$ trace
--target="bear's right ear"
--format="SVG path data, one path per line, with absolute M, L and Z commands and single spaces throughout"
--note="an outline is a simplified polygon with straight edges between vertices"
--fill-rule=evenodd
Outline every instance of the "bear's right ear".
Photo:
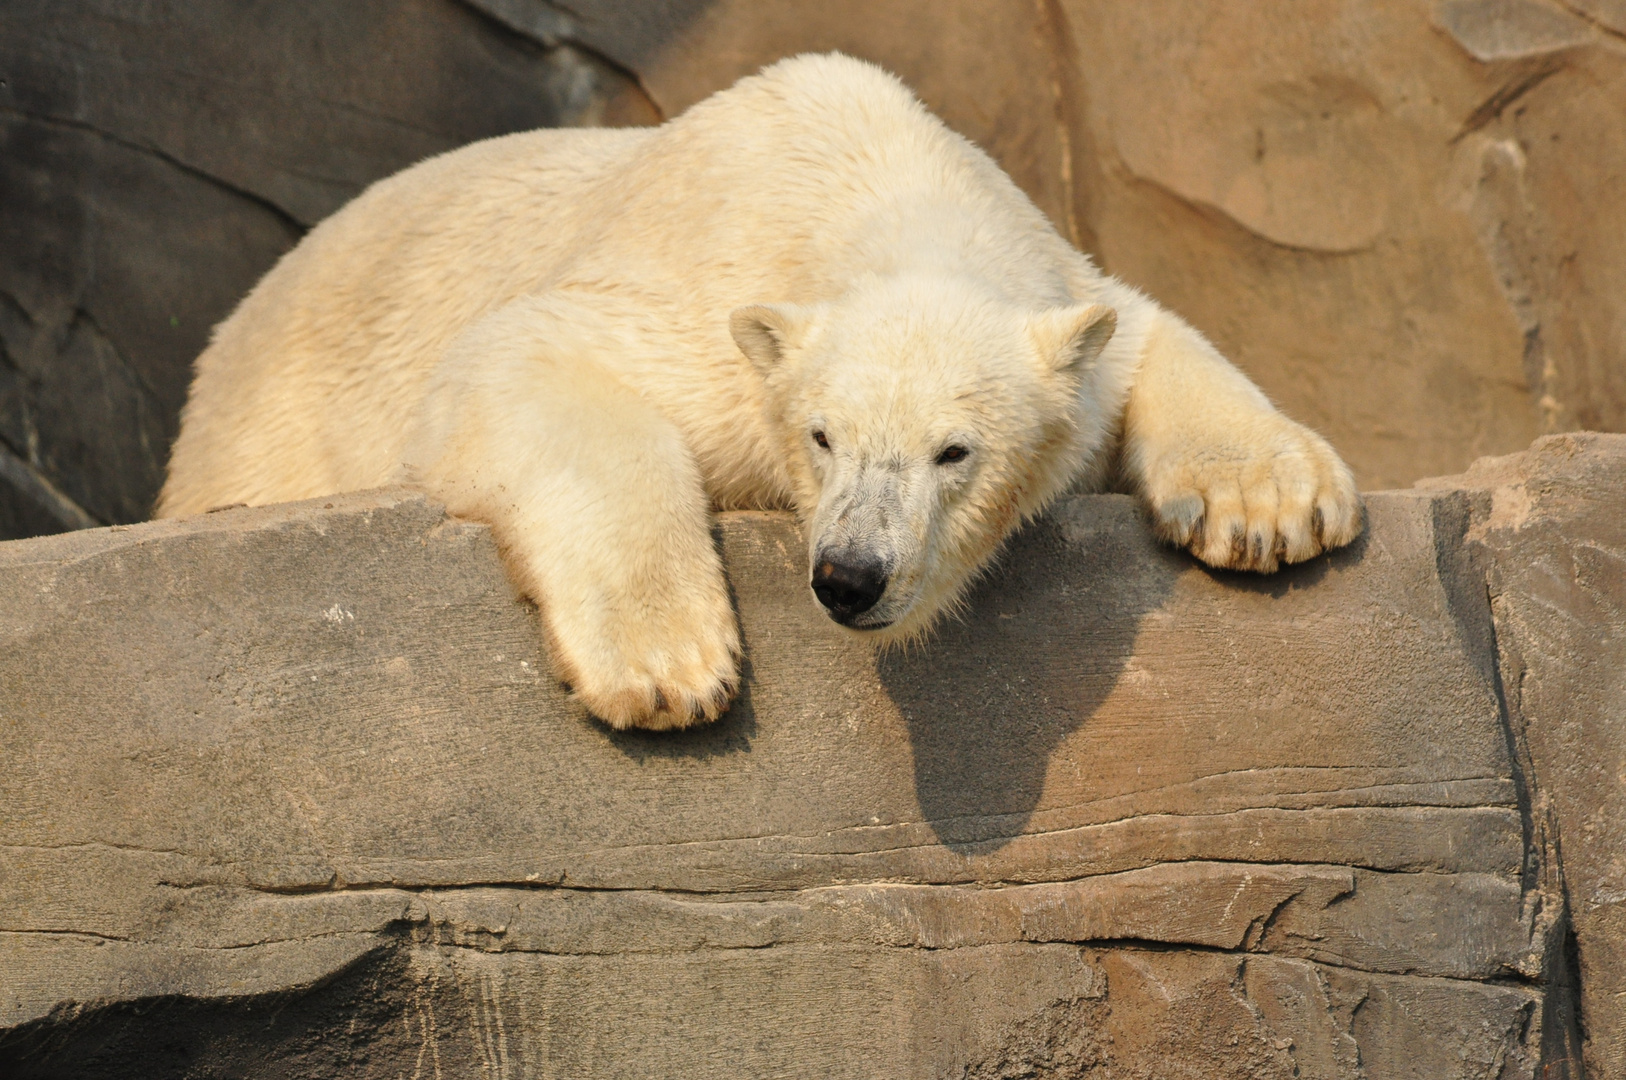
M 739 348 L 765 377 L 782 362 L 787 351 L 802 344 L 811 321 L 811 313 L 801 306 L 792 304 L 750 305 L 737 308 L 731 313 L 729 323 L 731 333 Z
M 1089 367 L 1111 338 L 1116 328 L 1116 312 L 1106 305 L 1087 304 L 1053 309 L 1043 313 L 1030 320 L 1029 328 L 1040 355 L 1057 371 L 1081 370 Z

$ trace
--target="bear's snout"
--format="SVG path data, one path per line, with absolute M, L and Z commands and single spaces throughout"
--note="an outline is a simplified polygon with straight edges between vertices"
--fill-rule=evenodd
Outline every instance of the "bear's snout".
M 816 596 L 832 618 L 844 625 L 852 626 L 857 617 L 874 607 L 885 591 L 888 581 L 886 568 L 880 560 L 857 555 L 822 556 L 815 561 L 811 585 Z M 866 626 L 865 629 L 879 629 L 879 626 Z

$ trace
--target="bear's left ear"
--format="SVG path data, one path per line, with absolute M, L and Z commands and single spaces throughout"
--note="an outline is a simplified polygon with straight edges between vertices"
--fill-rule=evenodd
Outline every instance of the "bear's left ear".
M 1077 370 L 1087 366 L 1097 357 L 1110 339 L 1116 328 L 1116 312 L 1106 305 L 1093 304 L 1051 309 L 1031 318 L 1028 328 L 1042 359 L 1055 371 Z
M 731 313 L 729 323 L 731 333 L 738 346 L 762 375 L 767 376 L 782 362 L 787 352 L 802 344 L 812 321 L 812 311 L 797 304 L 778 304 L 774 305 L 750 305 L 737 308 Z

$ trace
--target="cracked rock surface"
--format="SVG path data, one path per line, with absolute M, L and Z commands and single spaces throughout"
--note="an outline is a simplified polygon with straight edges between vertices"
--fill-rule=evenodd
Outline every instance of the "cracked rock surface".
M 1370 533 L 1349 550 L 1269 578 L 1211 573 L 1151 542 L 1134 504 L 1119 495 L 1072 498 L 1016 539 L 963 618 L 911 653 L 877 655 L 827 622 L 806 596 L 804 543 L 786 515 L 727 513 L 718 526 L 748 650 L 743 697 L 717 726 L 679 734 L 612 733 L 581 714 L 549 675 L 534 612 L 509 586 L 487 531 L 398 490 L 0 544 L 0 1064 L 15 1077 L 157 1076 L 839 1076 L 1089 1076 L 1541 1078 L 1608 1075 L 1623 1048 L 1609 1007 L 1620 998 L 1618 786 L 1622 694 L 1582 672 L 1619 669 L 1626 437 L 1566 435 L 1429 488 L 1370 495 Z

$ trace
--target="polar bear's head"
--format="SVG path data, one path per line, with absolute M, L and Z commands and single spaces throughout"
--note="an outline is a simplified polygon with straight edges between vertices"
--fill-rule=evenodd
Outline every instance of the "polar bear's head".
M 836 301 L 814 305 L 754 305 L 734 310 L 730 325 L 736 342 L 765 379 L 770 412 L 782 438 L 810 539 L 811 586 L 830 617 L 845 626 L 898 639 L 919 633 L 955 601 L 1012 530 L 1064 488 L 1100 435 L 1085 388 L 1089 369 L 1115 329 L 1114 312 L 1097 304 L 1033 311 L 1010 305 L 981 283 L 936 277 L 869 279 Z

